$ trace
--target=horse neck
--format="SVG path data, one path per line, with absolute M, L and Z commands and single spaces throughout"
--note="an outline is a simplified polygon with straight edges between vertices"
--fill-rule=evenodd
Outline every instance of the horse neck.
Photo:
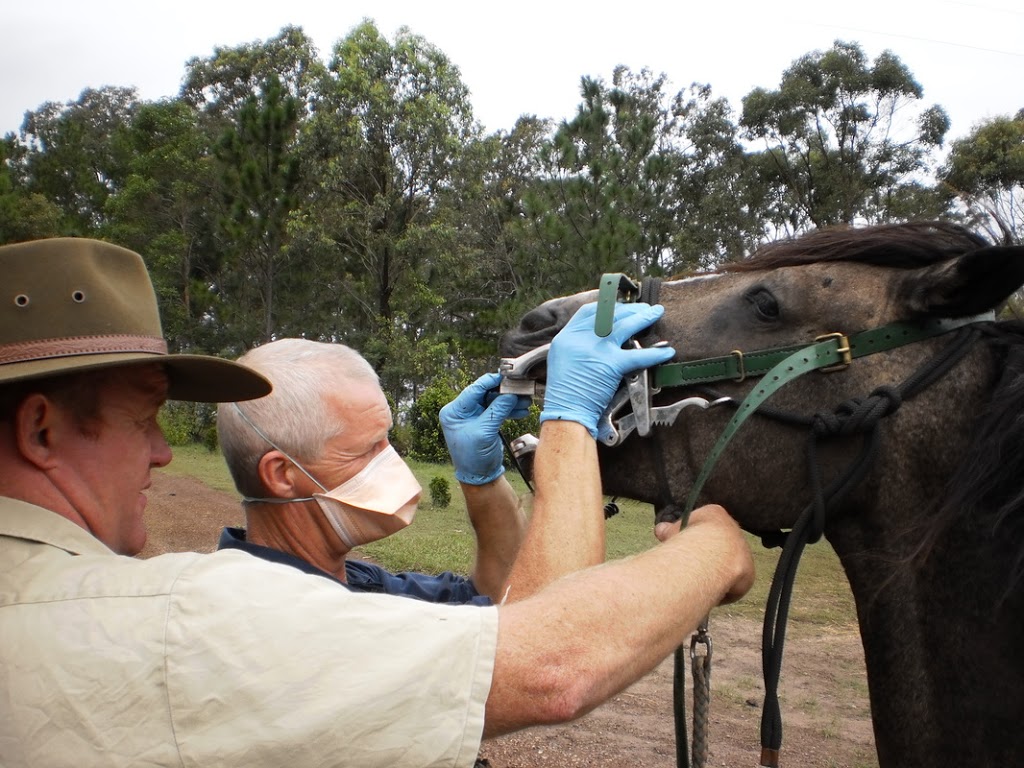
M 994 510 L 977 509 L 954 520 L 923 549 L 913 512 L 929 513 L 966 449 L 957 439 L 969 433 L 972 410 L 966 400 L 940 420 L 932 419 L 931 435 L 917 452 L 916 463 L 906 460 L 885 465 L 827 527 L 826 535 L 843 563 L 854 594 L 865 656 L 877 749 L 881 766 L 1024 765 L 1024 653 L 1024 600 L 1010 587 L 1017 554 L 1016 542 L 995 534 Z M 920 441 L 929 419 L 910 417 L 907 431 Z
M 1024 740 L 1019 733 L 1024 719 L 1024 666 L 1021 661 L 1023 613 L 1020 598 L 1006 597 L 1006 554 L 979 535 L 966 536 L 949 546 L 938 546 L 935 558 L 914 567 L 897 562 L 907 553 L 837 533 L 832 537 L 854 592 L 866 663 L 876 741 L 881 766 L 992 765 L 1024 765 Z

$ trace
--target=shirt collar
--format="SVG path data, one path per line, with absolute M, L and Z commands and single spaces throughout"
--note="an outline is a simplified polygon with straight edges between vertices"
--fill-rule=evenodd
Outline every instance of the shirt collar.
M 72 554 L 116 554 L 87 530 L 53 511 L 11 497 L 0 497 L 0 536 L 23 539 L 50 545 L 64 550 Z

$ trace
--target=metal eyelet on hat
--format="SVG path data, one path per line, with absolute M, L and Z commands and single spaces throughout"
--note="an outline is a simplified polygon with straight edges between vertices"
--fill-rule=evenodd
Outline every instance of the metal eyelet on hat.
M 30 299 L 28 295 L 24 294 L 19 294 L 14 297 L 14 302 L 17 307 L 25 307 L 29 305 Z
M 72 292 L 72 298 L 74 302 L 79 303 L 83 303 L 85 300 L 85 293 L 80 290 L 76 290 Z

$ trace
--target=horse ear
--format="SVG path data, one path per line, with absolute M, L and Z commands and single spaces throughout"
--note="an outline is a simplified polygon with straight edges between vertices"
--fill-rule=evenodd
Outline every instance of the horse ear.
M 926 315 L 942 317 L 960 317 L 978 314 L 997 307 L 1024 283 L 1024 246 L 992 246 L 978 249 L 957 258 L 915 271 L 905 278 L 899 292 L 898 299 L 915 315 Z

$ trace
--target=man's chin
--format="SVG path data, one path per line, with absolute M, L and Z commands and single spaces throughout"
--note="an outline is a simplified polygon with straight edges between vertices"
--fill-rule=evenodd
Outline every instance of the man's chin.
M 139 554 L 144 548 L 147 542 L 148 536 L 144 521 L 144 514 L 147 503 L 147 497 L 140 492 L 138 503 L 136 507 L 132 530 L 127 532 L 119 554 L 134 556 Z

